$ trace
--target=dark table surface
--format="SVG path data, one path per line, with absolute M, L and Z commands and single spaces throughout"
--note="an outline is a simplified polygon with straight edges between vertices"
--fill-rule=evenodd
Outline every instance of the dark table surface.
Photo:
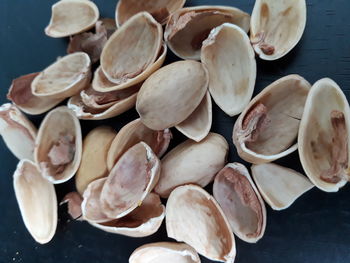
M 316 189 L 311 190 L 296 201 L 289 209 L 279 212 L 268 209 L 267 229 L 264 238 L 256 244 L 248 244 L 236 238 L 237 254 L 236 263 L 305 263 L 310 262 L 327 263 L 350 262 L 350 186 L 346 186 L 338 193 L 328 194 Z M 87 222 L 76 222 L 69 220 L 65 207 L 59 207 L 59 219 L 56 235 L 48 245 L 37 245 L 24 227 L 16 201 L 12 184 L 12 175 L 18 161 L 6 148 L 4 143 L 0 139 L 0 262 L 44 262 L 48 263 L 57 262 L 63 263 L 88 262 L 118 263 L 127 262 L 129 256 L 135 248 L 147 243 L 167 240 L 164 223 L 158 233 L 147 238 L 135 239 L 106 233 L 92 227 Z M 277 61 L 265 62 L 258 59 L 258 72 L 255 93 L 259 92 L 270 83 L 283 76 L 293 73 L 300 74 L 312 83 L 323 77 L 330 77 L 340 85 L 349 99 L 350 95 L 350 0 L 307 0 L 308 18 L 305 32 L 301 41 L 289 55 Z M 24 74 L 40 71 L 53 62 L 57 57 L 65 54 L 67 39 L 55 39 L 45 36 L 44 29 L 49 20 L 51 5 L 56 1 L 22 0 L 0 0 L 0 103 L 6 102 L 6 94 L 12 79 Z M 231 133 L 235 119 L 227 116 L 215 106 L 212 130 L 225 136 L 230 145 L 229 162 L 240 161 L 231 140 Z M 81 121 L 84 135 L 96 126 L 104 124 L 111 125 L 117 130 L 130 121 L 136 118 L 137 114 L 133 109 L 118 117 L 105 121 Z M 232 5 L 251 13 L 254 0 L 223 0 L 213 1 L 187 0 L 187 6 L 210 4 Z M 108 0 L 95 0 L 103 17 L 114 17 L 116 1 Z M 295 153 L 277 162 L 301 171 L 298 155 Z M 74 182 L 69 182 L 56 187 L 59 201 L 68 192 L 74 189 Z M 172 142 L 171 147 L 186 139 L 174 130 L 175 138 Z M 38 126 L 43 116 L 33 116 L 29 118 Z M 169 51 L 167 63 L 174 61 L 176 57 Z M 203 259 L 205 263 L 210 261 Z

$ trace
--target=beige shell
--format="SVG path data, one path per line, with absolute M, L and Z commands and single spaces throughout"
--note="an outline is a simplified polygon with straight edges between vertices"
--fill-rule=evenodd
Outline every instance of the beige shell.
M 82 195 L 89 183 L 99 178 L 108 176 L 107 161 L 107 155 L 111 144 L 117 133 L 110 127 L 104 126 L 100 126 L 90 131 L 84 139 L 83 143 L 82 158 L 80 166 L 75 177 L 75 182 L 77 191 Z
M 201 49 L 202 43 L 207 37 L 212 29 L 224 23 L 230 23 L 235 24 L 242 28 L 245 32 L 249 32 L 250 15 L 236 8 L 227 6 L 198 6 L 196 7 L 189 7 L 181 9 L 171 15 L 165 28 L 164 38 L 169 48 L 179 57 L 185 59 L 192 59 L 199 60 L 201 55 Z
M 11 152 L 19 159 L 23 159 L 34 160 L 34 154 L 35 142 L 37 135 L 37 129 L 17 107 L 9 103 L 7 103 L 0 106 L 0 133 L 6 145 Z
M 33 162 L 24 159 L 19 162 L 13 176 L 13 182 L 16 198 L 21 212 L 22 218 L 27 229 L 32 236 L 38 243 L 43 244 L 48 243 L 53 237 L 55 233 L 57 224 L 57 200 L 54 186 L 48 181 L 42 177 L 38 168 Z
M 81 129 L 79 121 L 71 110 L 64 106 L 62 106 L 53 110 L 46 115 L 39 128 L 34 155 L 36 163 L 40 167 L 43 177 L 55 184 L 62 183 L 67 181 L 74 176 L 79 167 L 82 154 L 82 138 Z
M 12 81 L 12 84 L 6 97 L 13 102 L 19 109 L 28 114 L 35 115 L 44 113 L 58 104 L 64 99 L 60 98 L 56 99 L 54 98 L 50 98 L 40 97 L 33 95 L 31 88 L 31 84 L 34 79 L 39 73 L 32 73 L 17 78 Z
M 233 141 L 237 149 L 239 156 L 246 161 L 256 164 L 271 162 L 287 155 L 291 153 L 297 149 L 296 141 L 298 133 L 299 125 L 304 109 L 305 102 L 310 88 L 310 84 L 305 79 L 298 75 L 288 75 L 272 83 L 256 96 L 248 105 L 236 121 L 233 131 Z
M 99 17 L 99 11 L 96 5 L 92 1 L 80 0 L 65 0 L 63 1 L 59 1 L 52 6 L 52 12 L 51 19 L 49 25 L 45 28 L 45 32 L 48 36 L 56 38 L 65 37 L 76 34 L 86 31 L 94 26 L 97 21 Z
M 306 0 L 285 0 L 281 1 L 269 0 L 256 0 L 255 3 L 251 19 L 250 36 L 254 49 L 261 59 L 268 60 L 275 60 L 284 56 L 294 48 L 302 37 L 306 24 Z
M 31 85 L 33 95 L 53 99 L 63 99 L 74 95 L 87 86 L 90 81 L 91 77 L 90 67 L 91 63 L 89 56 L 83 52 L 78 52 L 64 56 L 48 67 L 37 76 L 36 76 Z
M 212 107 L 211 96 L 208 90 L 202 101 L 192 114 L 184 121 L 177 125 L 176 124 L 176 129 L 182 133 L 189 138 L 197 142 L 198 142 L 205 138 L 208 134 L 211 128 L 212 124 Z
M 325 78 L 316 82 L 311 89 L 305 105 L 305 112 L 301 121 L 300 126 L 298 139 L 300 159 L 305 172 L 313 184 L 323 191 L 332 192 L 338 191 L 349 179 L 349 170 L 350 156 L 349 151 L 350 113 L 348 101 L 339 86 L 331 79 Z
M 167 242 L 159 242 L 157 243 L 153 243 L 144 245 L 136 249 L 132 254 L 129 259 L 129 263 L 163 263 L 167 262 L 168 263 L 172 262 L 181 263 L 200 263 L 201 261 L 197 253 L 193 248 L 188 245 L 183 243 Z
M 149 12 L 159 23 L 164 24 L 166 23 L 169 16 L 171 14 L 184 6 L 186 0 L 151 0 L 153 1 L 145 0 L 120 0 L 117 5 L 116 12 L 116 22 L 119 27 L 127 21 L 131 17 L 137 13 L 144 11 Z
M 109 170 L 111 170 L 119 158 L 130 148 L 136 144 L 142 141 L 151 147 L 154 153 L 159 157 L 163 155 L 167 149 L 172 138 L 172 134 L 170 130 L 166 129 L 161 131 L 155 131 L 148 128 L 139 120 L 141 119 L 137 119 L 122 127 L 121 129 L 115 137 L 109 149 L 107 159 L 107 166 Z
M 184 242 L 191 246 L 200 254 L 211 260 L 233 263 L 236 255 L 235 240 L 229 224 L 224 214 L 219 205 L 212 196 L 199 186 L 191 185 L 177 187 L 170 195 L 166 207 L 166 226 L 168 237 L 173 238 L 179 242 Z
M 178 61 L 163 67 L 151 75 L 143 84 L 138 94 L 136 108 L 140 116 L 142 122 L 151 129 L 158 130 L 163 130 L 174 126 L 180 123 L 190 116 L 191 113 L 198 107 L 204 96 L 207 90 L 208 84 L 208 73 L 204 66 L 199 62 L 187 60 L 188 61 Z
M 149 236 L 157 232 L 161 225 L 164 219 L 165 215 L 165 208 L 162 204 L 159 196 L 151 192 L 145 199 L 140 207 L 137 208 L 129 214 L 119 219 L 116 219 L 108 222 L 102 223 L 98 223 L 90 222 L 93 226 L 97 228 L 110 233 L 123 235 L 131 237 L 144 237 Z
M 162 167 L 159 181 L 154 191 L 164 198 L 168 197 L 172 190 L 178 186 L 191 183 L 204 187 L 213 180 L 217 172 L 221 170 L 225 165 L 228 152 L 228 144 L 224 137 L 215 133 L 209 133 L 207 137 L 200 142 L 196 142 L 192 140 L 188 140 L 171 150 L 161 161 Z
M 158 57 L 162 46 L 162 42 L 163 30 L 160 24 L 158 24 L 150 14 L 146 12 L 141 12 L 132 17 L 109 38 L 101 54 L 101 65 L 103 72 L 109 81 L 119 85 L 114 89 L 121 89 L 126 88 L 141 82 L 151 74 L 150 69 L 153 68 L 154 63 Z
M 280 210 L 285 209 L 289 207 L 293 204 L 295 200 L 308 191 L 314 186 L 306 177 L 299 173 L 291 169 L 271 163 L 255 165 L 251 167 L 253 177 L 256 184 L 261 194 L 265 201 L 269 204 L 272 209 L 276 210 Z
M 209 90 L 216 104 L 228 115 L 233 116 L 241 113 L 250 101 L 254 90 L 257 70 L 254 51 L 251 46 L 249 38 L 246 33 L 238 26 L 226 23 L 213 29 L 206 40 L 203 43 L 201 54 L 201 60 L 208 70 L 209 74 Z
M 216 176 L 213 187 L 213 193 L 214 197 L 220 205 L 229 222 L 234 233 L 241 239 L 250 243 L 255 243 L 263 237 L 265 231 L 267 218 L 265 204 L 253 182 L 246 167 L 239 163 L 229 163 Z

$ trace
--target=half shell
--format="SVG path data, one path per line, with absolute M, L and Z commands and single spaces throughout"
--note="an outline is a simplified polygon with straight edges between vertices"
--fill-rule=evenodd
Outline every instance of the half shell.
M 267 218 L 265 204 L 254 184 L 247 169 L 244 165 L 237 163 L 230 163 L 223 168 L 216 176 L 213 187 L 213 195 L 220 205 L 229 222 L 234 233 L 241 239 L 250 243 L 255 243 L 263 237 L 265 231 Z
M 349 150 L 350 114 L 349 105 L 345 96 L 339 86 L 331 79 L 325 78 L 316 82 L 311 89 L 305 105 L 305 113 L 301 121 L 298 138 L 300 159 L 305 172 L 309 178 L 319 189 L 329 192 L 337 192 L 349 179 L 349 167 L 350 157 Z
M 297 149 L 296 141 L 298 133 L 299 125 L 304 109 L 305 102 L 310 88 L 310 84 L 305 79 L 298 75 L 289 75 L 276 81 L 268 86 L 251 101 L 236 121 L 233 132 L 233 141 L 237 149 L 239 156 L 246 161 L 256 164 L 271 162 L 289 154 Z
M 56 184 L 65 182 L 72 178 L 78 169 L 80 164 L 82 153 L 82 138 L 81 129 L 79 121 L 71 110 L 64 106 L 61 106 L 48 113 L 42 122 L 38 132 L 34 154 L 36 163 L 37 163 L 41 170 L 43 177 Z
M 34 160 L 34 152 L 35 142 L 37 135 L 37 129 L 17 107 L 9 103 L 7 103 L 0 106 L 0 133 L 6 145 L 13 154 L 19 159 L 23 159 Z
M 19 163 L 13 177 L 14 188 L 17 200 L 25 226 L 35 240 L 39 243 L 44 244 L 49 242 L 53 237 L 55 233 L 57 224 L 57 200 L 54 186 L 50 182 L 43 178 L 37 166 L 31 161 L 23 159 Z
M 45 28 L 45 32 L 48 36 L 56 38 L 65 37 L 76 34 L 86 31 L 94 26 L 97 21 L 99 17 L 99 11 L 96 5 L 92 1 L 80 0 L 66 0 L 62 1 L 59 1 L 52 6 L 52 12 L 51 19 L 49 25 Z
M 208 38 L 203 43 L 201 55 L 201 62 L 207 67 L 209 74 L 209 90 L 216 104 L 228 115 L 233 116 L 238 114 L 243 111 L 250 101 L 254 90 L 256 75 L 256 64 L 254 51 L 251 46 L 250 41 L 246 33 L 236 25 L 226 23 L 212 30 Z
M 282 1 L 266 0 L 256 0 L 251 19 L 250 36 L 254 49 L 261 59 L 268 60 L 275 60 L 281 58 L 293 49 L 297 44 L 301 38 L 306 25 L 306 0 L 286 0 Z
M 199 6 L 197 7 L 190 7 L 181 9 L 171 15 L 165 28 L 164 38 L 169 48 L 179 57 L 185 59 L 192 59 L 199 60 L 200 56 L 202 43 L 207 37 L 212 29 L 224 23 L 230 23 L 235 24 L 242 28 L 245 32 L 249 32 L 250 15 L 234 7 L 222 6 Z
M 176 188 L 169 197 L 166 207 L 166 226 L 168 237 L 173 238 L 179 242 L 184 242 L 191 246 L 200 254 L 211 260 L 233 263 L 236 253 L 235 242 L 233 234 L 229 224 L 219 205 L 212 196 L 208 194 L 205 190 L 198 186 L 192 185 L 187 185 Z
M 266 202 L 270 205 L 272 209 L 276 210 L 280 210 L 285 209 L 292 205 L 296 199 L 306 192 L 310 190 L 314 186 L 306 177 L 299 173 L 291 169 L 280 166 L 272 163 L 267 164 L 253 165 L 251 168 L 253 177 L 256 184 L 262 196 Z

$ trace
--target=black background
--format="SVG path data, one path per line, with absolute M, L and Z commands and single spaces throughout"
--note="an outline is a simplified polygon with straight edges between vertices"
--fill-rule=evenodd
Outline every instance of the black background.
M 346 186 L 338 193 L 328 194 L 316 189 L 311 190 L 296 201 L 289 209 L 279 212 L 268 209 L 267 229 L 264 238 L 256 244 L 247 244 L 236 238 L 237 254 L 236 263 L 263 263 L 350 262 L 350 187 Z M 12 175 L 17 163 L 16 158 L 7 150 L 1 139 L 0 149 L 0 262 L 58 262 L 62 263 L 89 262 L 113 263 L 126 262 L 134 249 L 143 244 L 167 240 L 164 224 L 158 233 L 147 238 L 137 239 L 109 234 L 94 228 L 86 223 L 70 221 L 65 207 L 59 207 L 59 220 L 56 235 L 48 245 L 37 245 L 25 228 L 18 209 L 12 185 Z M 340 85 L 349 99 L 350 93 L 350 0 L 307 0 L 308 14 L 307 26 L 302 39 L 295 49 L 282 59 L 272 62 L 265 62 L 258 59 L 258 73 L 255 93 L 282 76 L 293 73 L 300 74 L 312 83 L 323 77 L 330 77 Z M 56 60 L 57 57 L 65 54 L 68 39 L 53 39 L 45 36 L 44 29 L 49 21 L 51 6 L 55 1 L 49 0 L 0 0 L 0 103 L 6 102 L 6 94 L 12 79 L 24 74 L 40 71 Z M 230 145 L 229 162 L 240 161 L 232 144 L 231 135 L 235 118 L 229 118 L 214 105 L 213 125 L 212 130 L 225 136 Z M 96 126 L 104 124 L 111 125 L 117 130 L 130 121 L 136 118 L 137 114 L 133 109 L 118 117 L 105 121 L 81 121 L 84 135 Z M 253 10 L 254 0 L 200 1 L 188 0 L 186 5 L 219 4 L 236 6 L 249 13 Z M 106 0 L 95 0 L 103 17 L 114 17 L 116 1 Z M 295 153 L 277 162 L 300 171 L 299 156 Z M 74 189 L 74 182 L 69 182 L 56 187 L 59 201 L 68 192 Z M 174 130 L 175 138 L 171 144 L 171 148 L 186 138 Z M 43 116 L 34 116 L 29 118 L 38 126 Z M 169 52 L 167 63 L 177 60 L 175 56 Z M 211 262 L 203 258 L 202 262 Z

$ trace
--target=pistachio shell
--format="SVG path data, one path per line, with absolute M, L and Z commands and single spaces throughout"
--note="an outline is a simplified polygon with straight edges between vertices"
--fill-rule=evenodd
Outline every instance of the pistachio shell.
M 144 245 L 136 249 L 132 254 L 129 259 L 129 263 L 158 263 L 165 262 L 188 263 L 201 263 L 200 259 L 197 253 L 193 248 L 188 245 L 183 243 L 167 242 L 160 242 L 158 243 L 153 243 Z
M 111 144 L 117 133 L 110 127 L 102 126 L 94 129 L 88 133 L 83 142 L 83 146 L 82 157 L 81 163 L 76 175 L 75 179 L 76 187 L 77 191 L 82 195 L 89 183 L 99 178 L 105 177 L 108 175 L 107 162 L 107 154 L 109 150 Z
M 162 37 L 163 31 L 161 25 L 157 23 L 149 13 L 145 12 L 142 12 L 137 14 L 130 19 L 111 36 L 107 42 L 101 54 L 101 66 L 104 73 L 108 80 L 118 85 L 118 89 L 126 88 L 141 82 L 149 76 L 145 72 L 152 67 L 157 58 L 162 47 Z
M 33 162 L 23 159 L 19 163 L 13 177 L 14 188 L 17 200 L 25 226 L 34 239 L 39 243 L 44 244 L 49 242 L 53 237 L 55 233 L 57 224 L 57 201 L 54 186 L 48 181 L 42 177 L 38 168 Z
M 64 106 L 61 106 L 48 113 L 42 122 L 38 132 L 34 154 L 36 163 L 40 167 L 43 177 L 56 184 L 65 182 L 72 178 L 78 169 L 80 164 L 82 153 L 82 138 L 81 129 L 79 121 L 71 110 Z
M 48 36 L 56 38 L 65 37 L 76 34 L 86 31 L 94 26 L 97 21 L 99 17 L 99 11 L 96 5 L 92 1 L 80 0 L 67 0 L 63 1 L 59 1 L 52 6 L 52 12 L 51 19 L 49 25 L 45 28 L 45 32 Z
M 37 136 L 37 130 L 31 122 L 27 118 L 24 114 L 22 114 L 18 108 L 12 104 L 7 103 L 0 106 L 0 133 L 6 145 L 13 154 L 19 159 L 23 159 L 34 160 L 34 154 L 35 140 Z
M 306 24 L 306 0 L 286 0 L 282 1 L 266 0 L 256 0 L 255 3 L 251 19 L 250 37 L 255 50 L 261 59 L 268 60 L 275 60 L 284 56 L 294 48 L 302 37 Z
M 305 108 L 305 112 L 301 120 L 298 139 L 300 159 L 305 172 L 313 184 L 323 191 L 332 192 L 338 191 L 349 179 L 349 165 L 350 159 L 349 149 L 350 113 L 348 101 L 339 86 L 331 79 L 325 78 L 316 82 L 311 89 L 306 101 Z
M 178 186 L 190 183 L 193 183 L 204 187 L 213 180 L 217 172 L 223 168 L 225 164 L 228 151 L 228 145 L 224 137 L 215 133 L 209 133 L 207 137 L 198 143 L 192 140 L 188 140 L 171 150 L 162 160 L 162 166 L 160 178 L 158 183 L 154 190 L 163 198 L 167 198 L 172 190 Z
M 202 43 L 207 37 L 212 29 L 224 23 L 230 23 L 235 24 L 242 28 L 247 33 L 249 30 L 250 15 L 236 8 L 227 6 L 200 6 L 196 7 L 189 7 L 181 9 L 171 15 L 167 23 L 164 35 L 164 38 L 169 48 L 179 57 L 185 59 L 192 59 L 199 60 L 200 56 Z
M 175 62 L 164 67 L 155 72 L 145 81 L 140 90 L 137 99 L 136 108 L 144 124 L 151 129 L 158 130 L 164 130 L 180 123 L 190 116 L 191 113 L 198 107 L 206 92 L 208 85 L 208 73 L 204 66 L 199 62 L 187 60 Z
M 272 163 L 267 164 L 253 165 L 251 168 L 253 177 L 256 184 L 261 194 L 265 201 L 269 204 L 272 209 L 276 210 L 280 210 L 285 209 L 292 205 L 296 199 L 306 192 L 310 190 L 314 186 L 306 177 L 299 173 L 291 169 L 280 166 Z
M 209 94 L 208 90 L 202 101 L 192 114 L 188 118 L 176 126 L 176 129 L 182 133 L 189 138 L 197 142 L 198 142 L 205 138 L 208 134 L 211 128 L 212 122 L 212 105 L 210 93 Z
M 90 81 L 91 76 L 90 67 L 91 62 L 89 56 L 83 52 L 79 52 L 67 55 L 54 63 L 47 68 L 37 76 L 36 76 L 31 85 L 33 95 L 40 97 L 44 97 L 52 99 L 63 99 L 74 95 L 87 86 Z
M 310 84 L 305 79 L 298 75 L 289 75 L 274 82 L 267 87 L 252 100 L 236 121 L 233 131 L 233 141 L 237 149 L 239 156 L 246 161 L 256 164 L 271 162 L 289 154 L 297 149 L 296 141 L 298 133 L 299 125 L 304 109 L 305 102 L 310 88 Z
M 107 166 L 109 170 L 111 170 L 119 158 L 130 148 L 136 144 L 142 141 L 151 147 L 154 153 L 159 157 L 163 155 L 167 149 L 169 145 L 172 135 L 171 131 L 168 129 L 161 131 L 155 131 L 148 128 L 139 120 L 141 119 L 136 119 L 123 127 L 118 133 L 115 137 L 109 149 L 107 159 Z
M 205 190 L 198 186 L 192 185 L 185 185 L 177 188 L 170 194 L 166 207 L 166 226 L 168 237 L 173 238 L 179 242 L 184 242 L 191 246 L 200 254 L 212 260 L 233 263 L 236 253 L 235 242 L 234 237 L 229 224 L 219 205 L 212 196 L 208 194 Z
M 203 43 L 201 55 L 201 62 L 207 67 L 209 74 L 209 90 L 216 104 L 228 115 L 233 116 L 238 114 L 243 111 L 250 101 L 254 90 L 256 75 L 256 64 L 254 51 L 251 46 L 249 38 L 243 30 L 235 25 L 226 23 L 213 29 L 206 40 Z
M 237 163 L 230 163 L 223 168 L 216 176 L 213 187 L 213 195 L 220 205 L 229 222 L 234 233 L 241 239 L 250 243 L 255 243 L 263 237 L 265 231 L 267 218 L 265 204 L 254 184 L 247 169 L 244 165 Z

